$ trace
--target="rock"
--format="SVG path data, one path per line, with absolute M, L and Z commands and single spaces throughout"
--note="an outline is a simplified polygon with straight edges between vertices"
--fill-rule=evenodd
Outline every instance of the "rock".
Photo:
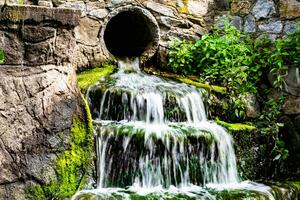
M 257 0 L 251 12 L 253 15 L 257 20 L 262 19 L 270 18 L 276 14 L 276 10 L 275 5 L 273 1 L 274 0 Z
M 299 115 L 300 113 L 300 97 L 287 96 L 285 102 L 283 106 L 283 110 L 284 114 L 291 115 Z
M 290 94 L 296 96 L 300 96 L 300 72 L 298 67 L 290 67 L 289 66 L 287 75 L 284 77 L 286 85 L 285 91 Z
M 244 101 L 246 109 L 246 116 L 249 118 L 256 118 L 260 116 L 260 107 L 256 97 L 254 94 L 248 94 L 244 97 Z
M 211 0 L 200 1 L 198 0 L 189 0 L 187 4 L 188 12 L 188 13 L 193 15 L 196 16 L 203 16 L 207 14 L 209 10 L 209 4 L 214 2 Z
M 10 64 L 15 65 L 22 64 L 24 60 L 24 49 L 22 41 L 20 41 L 20 38 L 15 34 L 7 32 L 1 32 L 0 30 L 0 46 L 3 50 L 5 55 L 5 64 Z
M 285 34 L 287 34 L 294 33 L 296 30 L 296 22 L 294 21 L 286 21 L 284 26 L 284 30 L 283 30 Z
M 145 3 L 144 1 L 144 5 L 149 9 L 162 15 L 172 17 L 176 17 L 176 11 L 172 8 L 168 6 L 166 6 L 162 4 L 150 1 L 146 1 Z
M 244 18 L 244 32 L 251 33 L 257 32 L 256 31 L 256 25 L 255 18 L 250 14 L 248 15 Z
M 39 6 L 49 7 L 52 8 L 53 6 L 52 1 L 39 0 L 38 3 Z
M 175 27 L 186 28 L 190 28 L 191 26 L 192 25 L 187 22 L 188 21 L 173 18 L 165 16 L 161 16 L 160 19 L 159 23 L 167 27 Z
M 108 11 L 105 9 L 93 9 L 95 10 L 90 10 L 92 11 L 88 12 L 88 16 L 89 15 L 93 17 L 97 17 L 95 18 L 101 19 L 105 18 L 108 14 Z
M 100 43 L 99 42 L 98 34 L 100 30 L 101 24 L 97 21 L 87 17 L 83 17 L 85 18 L 81 18 L 81 19 L 78 26 L 75 28 L 75 35 L 76 41 L 82 44 L 89 46 L 95 46 Z
M 72 10 L 77 10 L 81 11 L 81 17 L 87 16 L 86 15 L 86 7 L 84 2 L 82 1 L 66 1 L 66 2 L 61 4 L 60 6 L 59 4 L 59 7 L 63 8 L 74 9 Z
M 96 65 L 105 61 L 107 58 L 103 53 L 102 49 L 100 45 L 99 46 L 91 47 L 79 44 L 76 46 L 76 50 L 75 55 L 76 59 L 74 65 L 75 65 L 77 69 L 82 69 Z
M 69 148 L 70 143 L 64 145 L 64 140 L 60 139 L 59 141 L 60 150 L 56 147 L 51 147 L 51 143 L 46 138 L 50 135 L 71 128 L 73 117 L 79 114 L 80 96 L 75 87 L 74 70 L 72 66 L 60 66 L 53 66 L 31 67 L 16 67 L 4 66 L 0 68 L 0 91 L 2 95 L 0 99 L 0 126 L 1 130 L 0 139 L 0 185 L 5 184 L 7 198 L 1 194 L 0 199 L 23 199 L 23 195 L 25 191 L 24 184 L 29 175 L 30 179 L 38 180 L 42 183 L 48 183 L 56 177 L 52 167 L 55 163 L 53 153 L 57 154 Z M 18 188 L 9 184 L 11 182 L 18 185 Z M 71 99 L 66 101 L 68 95 Z M 10 193 L 11 187 L 15 189 Z
M 237 14 L 246 15 L 250 13 L 250 9 L 253 4 L 255 0 L 232 0 L 231 3 L 231 13 L 233 14 Z
M 37 43 L 31 44 L 33 43 L 26 43 L 25 46 L 25 53 L 26 51 L 24 58 L 25 63 L 29 65 L 36 65 L 34 66 L 49 64 L 51 63 L 54 64 L 53 55 L 54 53 L 53 48 L 55 45 L 55 40 L 53 39 L 49 39 L 49 40 Z
M 242 31 L 242 27 L 243 21 L 241 17 L 237 16 L 233 16 L 231 19 L 232 25 L 236 27 L 238 30 Z
M 300 17 L 300 2 L 296 0 L 279 0 L 279 9 L 280 17 L 286 19 L 292 19 Z
M 67 25 L 74 26 L 78 25 L 78 23 L 80 16 L 80 10 L 75 10 L 72 6 L 71 8 L 73 9 L 67 9 L 59 8 L 61 9 L 53 8 L 42 7 L 36 6 L 27 5 L 25 6 L 9 6 L 3 7 L 0 13 L 0 25 L 3 21 L 5 22 L 6 21 L 23 23 L 27 21 L 32 22 L 30 23 L 35 22 L 39 23 L 45 21 L 49 21 L 58 22 L 63 25 Z
M 26 25 L 22 30 L 22 39 L 27 42 L 32 42 L 34 43 L 44 41 L 50 38 L 52 38 L 56 35 L 56 31 L 55 29 L 50 27 L 34 26 Z
M 282 32 L 283 26 L 282 22 L 280 20 L 276 19 L 274 20 L 270 20 L 266 22 L 262 23 L 258 25 L 258 28 L 260 32 L 270 33 L 274 33 L 278 34 Z

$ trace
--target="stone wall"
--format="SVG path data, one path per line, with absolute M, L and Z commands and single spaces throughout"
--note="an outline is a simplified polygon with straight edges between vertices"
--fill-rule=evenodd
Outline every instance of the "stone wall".
M 55 164 L 56 158 L 65 150 L 70 148 L 70 130 L 74 119 L 83 115 L 82 101 L 78 88 L 77 90 L 75 69 L 72 65 L 76 43 L 75 39 L 74 28 L 79 22 L 80 12 L 66 9 L 52 9 L 33 7 L 20 7 L 2 7 L 0 14 L 0 47 L 4 49 L 5 55 L 5 64 L 0 66 L 0 199 L 14 199 L 19 200 L 24 199 L 27 186 L 35 184 L 46 184 L 56 179 Z
M 296 0 L 231 0 L 231 7 L 229 11 L 232 16 L 234 22 L 239 29 L 245 32 L 252 33 L 259 35 L 266 33 L 270 36 L 271 39 L 275 39 L 288 33 L 295 31 L 297 21 L 300 21 L 300 2 Z

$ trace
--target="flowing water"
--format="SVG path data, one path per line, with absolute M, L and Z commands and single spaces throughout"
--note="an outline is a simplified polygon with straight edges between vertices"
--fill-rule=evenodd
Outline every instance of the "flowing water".
M 268 186 L 247 181 L 241 182 L 237 170 L 236 158 L 231 135 L 223 128 L 214 122 L 207 119 L 204 103 L 206 95 L 204 90 L 167 80 L 154 76 L 148 75 L 140 71 L 138 58 L 133 60 L 119 61 L 119 71 L 88 89 L 87 97 L 91 107 L 97 141 L 97 189 L 85 190 L 76 194 L 72 199 L 198 199 L 218 199 L 218 192 L 231 189 L 248 191 L 245 199 L 255 199 L 257 193 L 266 199 L 274 199 Z

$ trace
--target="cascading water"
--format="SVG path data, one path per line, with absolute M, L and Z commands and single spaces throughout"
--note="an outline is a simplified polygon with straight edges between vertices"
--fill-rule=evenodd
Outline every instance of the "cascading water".
M 75 195 L 72 199 L 85 199 L 89 193 L 105 199 L 133 199 L 132 194 L 142 195 L 155 194 L 159 197 L 153 199 L 167 199 L 167 196 L 161 196 L 157 194 L 168 194 L 170 199 L 180 194 L 197 199 L 216 199 L 216 191 L 226 188 L 246 189 L 258 192 L 270 199 L 274 199 L 266 186 L 248 182 L 240 182 L 238 174 L 232 138 L 222 127 L 207 119 L 203 100 L 206 91 L 191 86 L 161 79 L 155 76 L 148 75 L 140 71 L 138 58 L 133 60 L 119 61 L 119 72 L 89 88 L 87 95 L 94 120 L 95 132 L 97 136 L 97 189 L 82 191 Z

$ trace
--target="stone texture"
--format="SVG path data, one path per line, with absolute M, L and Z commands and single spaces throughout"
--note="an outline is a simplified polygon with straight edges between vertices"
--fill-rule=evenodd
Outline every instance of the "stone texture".
M 250 14 L 251 15 L 247 15 L 244 19 L 244 32 L 251 33 L 257 32 L 256 31 L 256 25 L 255 18 Z
M 283 30 L 285 34 L 287 34 L 294 33 L 296 30 L 296 22 L 294 21 L 286 21 L 284 24 L 284 30 Z
M 108 11 L 105 9 L 95 9 L 91 10 L 89 13 L 88 11 L 88 15 L 92 16 L 93 17 L 97 17 L 95 18 L 101 19 L 105 18 L 108 14 Z
M 264 18 L 269 18 L 275 15 L 276 14 L 276 10 L 275 5 L 273 1 L 274 0 L 257 0 L 251 12 L 256 19 L 258 20 Z
M 22 64 L 24 60 L 24 47 L 22 42 L 19 37 L 15 34 L 8 32 L 1 32 L 0 30 L 0 47 L 4 50 L 5 54 L 5 63 L 8 64 L 14 64 L 12 65 L 18 64 Z
M 87 17 L 83 17 L 85 18 L 81 18 L 79 25 L 75 29 L 75 35 L 76 41 L 82 44 L 89 46 L 96 46 L 98 43 L 99 45 L 99 40 L 98 36 L 100 29 L 101 25 L 98 21 L 91 19 Z
M 241 17 L 237 16 L 233 16 L 231 19 L 232 25 L 236 27 L 238 30 L 242 31 L 243 30 L 243 26 L 241 25 L 243 25 L 243 21 Z
M 232 14 L 238 14 L 245 15 L 250 13 L 250 9 L 253 4 L 256 1 L 254 0 L 232 0 L 231 3 L 231 10 Z
M 53 6 L 52 1 L 39 0 L 38 3 L 39 6 L 49 7 L 52 8 Z
M 279 7 L 280 17 L 282 18 L 289 19 L 293 19 L 299 17 L 300 17 L 300 2 L 296 0 L 279 0 Z
M 37 67 L 3 66 L 0 67 L 0 92 L 1 94 L 0 103 L 0 185 L 6 185 L 0 191 L 0 199 L 25 199 L 26 180 L 34 180 L 40 183 L 49 183 L 49 181 L 57 179 L 53 168 L 55 164 L 53 161 L 60 152 L 68 148 L 71 143 L 65 143 L 64 139 L 59 137 L 59 141 L 57 146 L 53 146 L 47 138 L 56 135 L 61 131 L 65 131 L 66 135 L 71 126 L 73 117 L 81 113 L 81 98 L 76 86 L 75 72 L 73 66 L 62 66 L 46 65 Z
M 44 41 L 48 39 L 52 38 L 56 36 L 56 29 L 51 27 L 33 26 L 27 25 L 22 28 L 22 39 L 26 42 L 32 42 L 34 43 Z
M 189 0 L 187 4 L 188 9 L 188 13 L 193 15 L 196 16 L 203 16 L 207 14 L 209 10 L 209 4 L 214 2 L 211 0 Z
M 147 8 L 155 12 L 165 16 L 174 17 L 176 16 L 176 11 L 172 8 L 159 3 L 154 2 L 150 1 L 146 1 L 144 4 Z
M 288 96 L 287 95 L 286 100 L 283 106 L 283 110 L 284 114 L 291 115 L 299 115 L 300 113 L 300 97 Z
M 286 89 L 285 87 L 286 92 L 292 95 L 296 96 L 300 96 L 300 72 L 299 68 L 295 67 L 289 67 L 287 76 L 284 77 L 286 85 Z
M 86 46 L 81 44 L 77 44 L 75 53 L 76 61 L 75 59 L 74 64 L 78 69 L 82 69 L 86 67 L 93 66 L 94 66 L 105 61 L 107 58 L 107 56 L 103 54 L 103 50 L 100 45 L 93 47 Z
M 78 25 L 78 23 L 80 15 L 80 11 L 72 9 L 64 9 L 50 8 L 44 7 L 32 6 L 26 5 L 28 6 L 11 6 L 3 7 L 3 8 L 0 12 L 0 22 L 3 21 L 20 22 L 24 23 L 27 21 L 41 22 L 47 20 L 55 21 L 60 23 L 64 25 L 69 25 L 74 26 Z
M 189 23 L 185 20 L 175 19 L 170 17 L 162 16 L 161 15 L 159 23 L 167 27 L 174 27 L 189 28 L 191 27 L 191 23 Z
M 266 22 L 259 24 L 258 27 L 259 31 L 267 33 L 274 33 L 278 34 L 282 32 L 283 26 L 282 22 L 280 20 L 276 19 L 274 20 L 270 20 Z
M 81 17 L 87 16 L 86 15 L 86 6 L 84 2 L 85 1 L 66 1 L 66 2 L 60 5 L 59 7 L 62 8 L 72 9 L 74 10 L 81 11 Z
M 246 116 L 250 118 L 256 118 L 260 116 L 260 107 L 256 97 L 254 94 L 247 94 L 244 98 L 245 105 L 246 109 Z

